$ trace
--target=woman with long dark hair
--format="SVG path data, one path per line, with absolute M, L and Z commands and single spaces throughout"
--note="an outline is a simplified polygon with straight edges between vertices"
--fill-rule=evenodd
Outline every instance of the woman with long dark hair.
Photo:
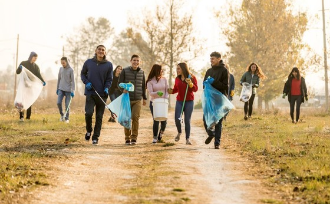
M 157 98 L 167 98 L 169 97 L 167 89 L 168 89 L 168 85 L 167 80 L 163 75 L 163 71 L 162 66 L 158 64 L 154 64 L 149 74 L 146 82 L 146 86 L 150 95 L 150 103 L 149 107 L 152 115 L 153 115 L 153 100 Z M 152 143 L 154 144 L 161 140 L 164 133 L 166 127 L 167 121 L 161 121 L 161 127 L 159 132 L 159 121 L 157 121 L 153 120 L 153 139 Z
M 113 72 L 113 80 L 111 86 L 109 90 L 109 97 L 112 102 L 114 100 L 121 95 L 121 92 L 118 87 L 118 80 L 121 72 L 123 68 L 121 67 L 123 66 L 118 65 Z M 109 122 L 116 122 L 115 118 L 113 114 L 112 113 L 108 121 Z
M 241 86 L 243 82 L 246 82 L 252 85 L 252 94 L 250 98 L 244 105 L 244 115 L 245 113 L 244 119 L 246 120 L 251 117 L 253 109 L 253 104 L 256 93 L 257 88 L 259 87 L 260 79 L 265 79 L 266 77 L 262 71 L 262 70 L 257 64 L 253 62 L 247 67 L 246 71 L 243 75 L 240 81 Z
M 180 137 L 182 133 L 181 125 L 181 121 L 182 117 L 181 113 L 183 110 L 184 116 L 185 129 L 186 139 L 186 144 L 191 146 L 190 137 L 190 123 L 194 105 L 194 93 L 192 92 L 197 92 L 198 88 L 196 77 L 191 73 L 187 64 L 185 63 L 179 63 L 177 66 L 177 76 L 175 80 L 175 84 L 173 89 L 169 89 L 168 93 L 173 94 L 178 93 L 177 98 L 175 109 L 175 122 L 177 129 L 178 133 L 175 139 L 176 142 L 180 140 Z
M 288 96 L 288 100 L 290 104 L 290 114 L 292 121 L 292 123 L 296 123 L 299 121 L 300 113 L 300 104 L 304 102 L 304 98 L 307 102 L 308 100 L 307 88 L 306 85 L 305 80 L 301 75 L 299 69 L 295 66 L 290 73 L 286 82 L 284 86 L 283 92 L 283 96 L 281 97 L 285 98 L 285 96 Z M 294 112 L 295 102 L 296 104 L 296 120 L 294 120 Z

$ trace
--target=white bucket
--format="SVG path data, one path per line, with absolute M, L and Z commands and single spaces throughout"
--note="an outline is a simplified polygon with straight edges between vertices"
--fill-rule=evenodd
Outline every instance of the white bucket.
M 163 121 L 167 120 L 168 114 L 168 99 L 164 98 L 157 98 L 153 100 L 153 116 L 155 121 Z

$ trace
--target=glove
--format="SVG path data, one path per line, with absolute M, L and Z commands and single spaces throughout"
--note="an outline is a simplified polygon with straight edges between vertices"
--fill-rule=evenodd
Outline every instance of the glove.
M 73 99 L 74 96 L 74 92 L 70 92 L 72 93 L 70 94 Z
M 19 65 L 19 68 L 22 69 L 23 68 L 22 65 Z
M 162 97 L 163 96 L 163 92 L 162 91 L 158 91 L 157 94 L 158 96 Z
M 213 84 L 214 80 L 215 79 L 209 76 L 205 81 L 206 83 Z
M 47 85 L 46 84 L 46 82 L 43 82 L 43 86 Z
M 232 98 L 234 95 L 234 90 L 231 90 L 230 95 Z
M 58 96 L 59 89 L 57 89 L 56 93 Z
M 108 88 L 105 88 L 104 91 L 104 93 L 108 96 L 109 95 Z
M 252 88 L 258 88 L 260 86 L 257 84 L 253 84 Z
M 130 92 L 134 91 L 134 85 L 131 83 L 120 83 L 119 86 L 120 87 L 128 91 L 132 91 Z
M 88 91 L 92 90 L 92 84 L 90 82 L 85 85 L 85 86 Z
M 282 98 L 284 99 L 285 98 L 287 94 L 285 93 L 283 93 Z

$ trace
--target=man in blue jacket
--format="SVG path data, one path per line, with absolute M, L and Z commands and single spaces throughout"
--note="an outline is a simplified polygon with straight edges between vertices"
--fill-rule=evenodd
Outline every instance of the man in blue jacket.
M 85 85 L 85 93 L 86 97 L 85 110 L 85 115 L 86 129 L 85 140 L 89 141 L 91 136 L 92 135 L 92 142 L 93 146 L 98 144 L 98 139 L 100 135 L 102 125 L 102 121 L 105 108 L 105 104 L 102 102 L 105 101 L 106 102 L 108 95 L 108 90 L 111 86 L 113 73 L 113 67 L 112 63 L 106 60 L 106 49 L 104 45 L 98 45 L 95 51 L 95 55 L 92 59 L 88 59 L 84 64 L 81 73 L 81 79 Z M 96 107 L 96 120 L 93 135 L 91 134 L 93 130 L 92 125 L 92 118 L 94 111 L 94 107 Z M 97 92 L 101 96 L 99 97 L 97 96 Z

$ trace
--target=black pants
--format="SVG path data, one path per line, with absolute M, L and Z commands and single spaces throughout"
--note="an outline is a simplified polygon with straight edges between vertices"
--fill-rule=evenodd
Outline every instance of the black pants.
M 203 119 L 204 127 L 209 137 L 215 137 L 214 145 L 220 145 L 221 136 L 222 132 L 222 126 L 223 118 L 221 118 L 217 124 L 216 126 L 215 124 L 215 129 L 214 131 L 210 130 L 207 129 L 207 126 L 204 115 L 203 114 Z
M 31 114 L 31 110 L 32 106 L 30 106 L 27 110 L 27 112 L 26 119 L 30 119 Z M 20 114 L 20 119 L 23 118 L 24 118 L 24 111 L 21 111 Z
M 291 95 L 290 102 L 290 115 L 293 122 L 294 120 L 294 107 L 296 102 L 296 121 L 300 120 L 299 119 L 300 113 L 300 108 L 302 101 L 302 96 L 300 95 Z
M 90 133 L 93 131 L 92 124 L 92 117 L 94 112 L 94 108 L 95 106 L 96 114 L 96 119 L 94 128 L 94 132 L 92 136 L 92 140 L 98 140 L 98 138 L 100 135 L 101 130 L 102 126 L 102 121 L 105 108 L 105 105 L 98 96 L 94 95 L 86 95 L 85 113 L 86 131 Z M 105 102 L 107 99 L 107 97 L 102 97 L 102 98 Z
M 251 116 L 252 114 L 253 108 L 253 104 L 255 96 L 255 94 L 252 94 L 249 100 L 250 101 L 245 102 L 244 107 L 244 111 L 245 115 Z

